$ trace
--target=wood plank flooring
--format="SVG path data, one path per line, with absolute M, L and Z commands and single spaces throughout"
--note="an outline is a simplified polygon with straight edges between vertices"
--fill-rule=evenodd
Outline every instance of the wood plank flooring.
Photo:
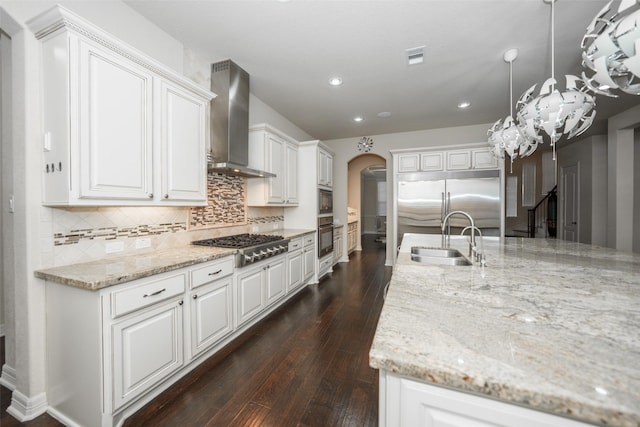
M 376 235 L 364 235 L 363 251 L 352 254 L 349 263 L 338 264 L 332 275 L 323 279 L 319 285 L 308 287 L 281 308 L 226 347 L 125 421 L 124 427 L 153 426 L 376 426 L 378 414 L 378 372 L 368 367 L 368 353 L 383 301 L 384 287 L 391 275 L 391 267 L 384 267 L 385 253 L 383 244 L 375 242 Z M 23 425 L 6 414 L 8 390 L 2 389 L 0 426 L 7 427 L 21 425 L 49 427 L 60 425 L 46 415 Z

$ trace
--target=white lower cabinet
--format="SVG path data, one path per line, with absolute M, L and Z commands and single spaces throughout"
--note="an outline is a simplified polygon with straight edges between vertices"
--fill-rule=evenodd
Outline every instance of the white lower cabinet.
M 183 304 L 181 299 L 178 303 L 174 300 L 139 314 L 132 315 L 112 324 L 113 389 L 113 409 L 116 411 L 134 398 L 147 391 L 158 383 L 183 366 Z
M 48 412 L 66 425 L 111 427 L 122 424 L 123 420 L 140 408 L 208 357 L 230 342 L 297 292 L 313 273 L 314 258 L 307 258 L 308 248 L 315 249 L 315 235 L 311 234 L 299 239 L 300 247 L 289 257 L 283 253 L 242 269 L 235 269 L 233 255 L 94 291 L 55 282 L 46 281 L 47 392 Z M 288 286 L 292 277 L 298 285 Z
M 191 338 L 190 343 L 191 358 L 196 357 L 234 331 L 233 316 L 233 279 L 232 275 L 234 270 L 232 257 L 221 260 L 208 263 L 203 266 L 191 270 L 191 290 L 189 294 L 190 308 L 190 326 Z
M 530 427 L 586 427 L 590 425 L 578 421 L 499 401 L 428 384 L 420 381 L 406 378 L 381 369 L 380 373 L 379 414 L 379 427 L 503 427 L 507 426 Z
M 269 258 L 269 262 L 262 262 L 255 266 L 246 268 L 237 275 L 237 324 L 239 327 L 259 314 L 268 306 L 274 303 L 285 296 L 285 256 Z

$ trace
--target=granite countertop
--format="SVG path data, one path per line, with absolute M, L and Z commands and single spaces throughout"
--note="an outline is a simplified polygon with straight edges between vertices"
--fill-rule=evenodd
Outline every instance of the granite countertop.
M 236 254 L 236 249 L 210 247 L 191 245 L 187 245 L 160 251 L 146 251 L 139 254 L 107 257 L 99 260 L 38 270 L 34 272 L 35 277 L 45 280 L 94 291 L 107 287 L 182 268 Z M 283 229 L 261 234 L 277 234 L 289 239 L 311 233 L 316 230 L 292 229 Z
M 379 321 L 370 353 L 370 363 L 372 367 L 430 383 L 501 400 L 599 425 L 640 426 L 640 255 L 599 247 L 556 240 L 508 238 L 502 243 L 496 238 L 483 238 L 483 244 L 488 266 L 439 266 L 420 264 L 410 260 L 410 246 L 441 246 L 440 235 L 405 235 Z M 468 252 L 467 238 L 455 237 L 450 244 L 466 256 Z

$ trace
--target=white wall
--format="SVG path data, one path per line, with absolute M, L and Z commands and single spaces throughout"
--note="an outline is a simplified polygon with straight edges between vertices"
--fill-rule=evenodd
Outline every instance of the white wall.
M 579 187 L 578 201 L 579 219 L 578 230 L 579 242 L 589 244 L 606 245 L 605 231 L 607 222 L 606 205 L 606 189 L 603 184 L 607 179 L 606 144 L 606 137 L 602 135 L 585 138 L 565 146 L 559 149 L 557 155 L 559 171 L 568 166 L 578 165 Z M 563 218 L 562 201 L 564 196 L 562 186 L 558 184 L 558 238 L 562 237 Z
M 640 170 L 640 166 L 635 161 L 634 149 L 636 129 L 640 128 L 640 104 L 608 119 L 608 180 L 607 246 L 620 250 L 633 251 L 633 239 L 635 228 L 640 227 L 640 212 L 634 212 L 634 201 L 638 196 L 639 191 L 634 189 L 634 171 Z
M 387 194 L 392 195 L 393 178 L 392 161 L 390 150 L 394 149 L 415 148 L 456 145 L 486 142 L 486 134 L 492 123 L 485 124 L 450 128 L 444 128 L 410 132 L 375 135 L 367 135 L 374 139 L 374 146 L 370 153 L 379 155 L 387 160 Z M 347 187 L 341 183 L 348 183 L 348 165 L 349 161 L 360 154 L 357 148 L 357 143 L 360 137 L 324 141 L 334 152 L 334 203 L 334 217 L 342 223 L 347 223 Z M 388 203 L 387 210 L 387 236 L 392 235 L 394 219 L 392 209 L 392 203 Z M 392 265 L 393 244 L 391 239 L 387 239 L 386 265 Z M 346 242 L 344 242 L 344 253 L 346 253 Z

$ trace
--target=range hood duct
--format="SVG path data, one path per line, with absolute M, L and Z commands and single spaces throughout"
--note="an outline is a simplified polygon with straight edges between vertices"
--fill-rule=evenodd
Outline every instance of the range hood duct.
M 249 74 L 230 60 L 212 64 L 211 89 L 217 96 L 211 103 L 211 150 L 208 157 L 208 171 L 228 175 L 248 177 L 274 177 L 272 173 L 256 170 L 248 167 L 249 92 Z

